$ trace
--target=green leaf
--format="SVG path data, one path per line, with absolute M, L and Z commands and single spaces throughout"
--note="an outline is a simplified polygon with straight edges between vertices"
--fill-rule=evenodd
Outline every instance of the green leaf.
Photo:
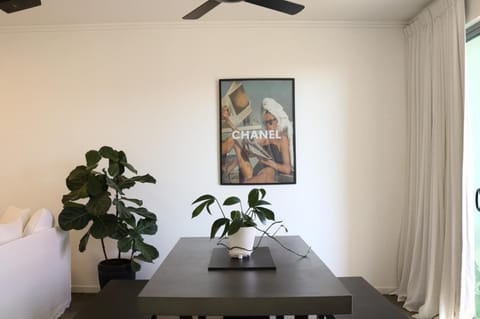
M 204 201 L 215 201 L 215 197 L 211 195 L 207 194 L 203 195 L 199 197 L 194 201 L 193 200 L 192 205 L 199 202 Z
M 256 206 L 267 205 L 271 205 L 268 201 L 262 200 L 258 200 L 256 204 Z
M 107 176 L 106 178 L 106 182 L 108 186 L 112 188 L 117 192 L 122 195 L 125 194 L 122 191 L 122 190 L 119 185 L 116 184 L 115 181 Z
M 111 161 L 109 163 L 108 172 L 110 175 L 111 176 L 114 178 L 118 176 L 120 172 L 120 166 L 117 162 Z
M 87 183 L 87 179 L 89 174 L 89 172 L 86 167 L 82 165 L 83 166 L 78 166 L 73 170 L 70 173 L 66 180 L 66 184 L 68 189 L 72 191 L 76 190 L 80 188 L 86 183 Z
M 228 235 L 232 235 L 236 233 L 243 225 L 243 224 L 242 220 L 238 219 L 231 221 L 231 223 L 228 231 Z
M 259 189 L 254 188 L 254 189 L 251 190 L 248 195 L 248 202 L 250 207 L 254 207 L 256 206 L 259 199 Z
M 119 155 L 118 151 L 117 151 L 112 148 L 108 146 L 104 146 L 100 148 L 99 152 L 102 157 L 118 162 L 119 160 Z
M 126 237 L 119 240 L 118 239 L 117 246 L 120 252 L 127 252 L 131 250 L 132 249 L 133 239 L 129 237 Z
M 120 151 L 119 154 L 119 163 L 123 165 L 133 173 L 136 174 L 138 173 L 136 169 L 130 164 L 127 161 L 126 154 L 122 151 Z
M 210 238 L 213 239 L 220 228 L 220 227 L 228 224 L 229 222 L 230 221 L 226 218 L 219 218 L 212 224 Z
M 259 190 L 262 195 L 261 198 L 262 200 L 264 198 L 266 194 L 266 190 L 262 188 L 260 189 Z
M 256 207 L 255 210 L 256 213 L 261 212 L 264 216 L 266 219 L 274 221 L 275 220 L 275 216 L 273 211 L 264 207 Z
M 99 215 L 103 215 L 107 213 L 111 206 L 112 201 L 111 203 L 110 193 L 109 192 L 105 192 L 100 195 L 95 197 L 91 197 L 87 203 L 86 208 L 87 211 L 91 214 L 99 216 Z
M 240 203 L 240 199 L 237 197 L 233 196 L 228 198 L 224 201 L 223 205 L 228 206 L 234 205 L 235 204 Z
M 157 224 L 156 226 L 156 221 L 149 219 L 143 219 L 139 220 L 136 228 L 134 229 L 140 234 L 153 235 L 157 232 L 158 228 Z
M 99 239 L 107 237 L 115 233 L 117 229 L 117 218 L 113 215 L 107 214 L 94 218 L 94 222 L 90 228 L 89 232 L 94 238 Z
M 92 196 L 93 197 L 98 196 L 105 192 L 108 188 L 108 186 L 106 182 L 106 177 L 103 175 L 95 175 L 91 174 L 88 176 L 87 187 L 88 195 Z
M 128 198 L 126 197 L 121 197 L 122 200 L 124 200 L 134 203 L 139 206 L 142 206 L 143 205 L 143 201 L 139 199 Z
M 80 252 L 84 252 L 86 249 L 86 248 L 90 235 L 88 231 L 81 239 L 79 243 L 79 250 Z
M 85 154 L 87 165 L 90 168 L 95 168 L 100 160 L 101 160 L 101 156 L 99 152 L 95 150 L 90 150 Z
M 206 202 L 203 202 L 196 207 L 192 213 L 192 218 L 194 218 L 198 216 L 205 208 L 208 204 L 208 201 L 204 201 Z
M 71 230 L 73 229 L 78 230 L 82 229 L 87 226 L 92 216 L 88 213 L 83 205 L 77 206 L 65 206 L 59 215 L 59 226 L 64 230 Z
M 148 219 L 156 221 L 157 220 L 157 216 L 153 213 L 142 207 L 138 208 L 128 206 L 127 208 L 129 211 L 137 214 Z
M 133 260 L 131 260 L 131 267 L 134 272 L 138 272 L 141 268 L 141 265 Z
M 123 219 L 129 219 L 133 217 L 130 211 L 125 205 L 122 201 L 113 200 L 119 214 L 119 217 Z
M 159 254 L 157 249 L 153 246 L 137 240 L 134 244 L 134 248 L 135 250 L 140 252 L 140 255 L 136 257 L 138 258 L 142 258 L 142 260 L 149 262 L 153 262 L 154 259 L 158 258 Z
M 121 175 L 122 176 L 118 176 L 118 185 L 117 183 L 119 190 L 128 189 L 134 186 L 136 182 L 126 177 Z
M 118 240 L 127 237 L 129 234 L 129 230 L 126 224 L 124 223 L 117 223 L 116 228 L 116 230 L 109 236 L 110 238 Z M 135 221 L 133 217 L 133 225 L 135 225 Z M 126 220 L 125 220 L 126 222 L 128 221 Z
M 151 183 L 155 184 L 156 183 L 156 179 L 150 175 L 148 174 L 140 176 L 135 176 L 129 179 L 135 182 L 146 183 Z
M 242 216 L 240 211 L 236 210 L 235 210 L 231 212 L 231 218 L 232 220 L 237 219 L 241 219 L 241 215 Z
M 62 196 L 62 203 L 64 203 L 65 205 L 66 202 L 75 201 L 79 199 L 86 198 L 88 197 L 87 185 L 85 183 L 81 188 L 74 190 L 67 194 Z
M 259 220 L 260 220 L 262 224 L 266 224 L 266 220 L 267 220 L 265 215 L 264 215 L 262 211 L 256 210 L 255 209 L 255 214 Z

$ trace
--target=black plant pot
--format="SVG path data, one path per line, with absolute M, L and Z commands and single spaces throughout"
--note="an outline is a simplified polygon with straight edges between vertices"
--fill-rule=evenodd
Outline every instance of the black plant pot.
M 111 280 L 115 279 L 118 280 L 135 280 L 136 276 L 136 272 L 133 271 L 131 267 L 131 261 L 128 259 L 109 259 L 101 261 L 98 265 L 98 271 L 99 281 L 101 289 Z

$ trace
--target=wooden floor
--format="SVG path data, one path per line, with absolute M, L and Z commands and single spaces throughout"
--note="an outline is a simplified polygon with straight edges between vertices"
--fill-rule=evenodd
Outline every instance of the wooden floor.
M 70 306 L 67 310 L 63 315 L 58 318 L 60 319 L 73 319 L 78 311 L 88 304 L 95 296 L 97 294 L 76 293 L 72 293 L 72 301 Z M 404 311 L 411 319 L 413 314 L 408 312 L 402 308 L 402 304 L 396 301 L 396 296 L 384 296 L 394 304 Z M 286 316 L 286 319 L 290 317 Z

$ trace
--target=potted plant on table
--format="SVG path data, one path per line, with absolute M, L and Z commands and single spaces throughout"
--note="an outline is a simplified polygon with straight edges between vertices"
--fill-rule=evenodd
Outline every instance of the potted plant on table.
M 288 231 L 281 221 L 275 221 L 275 216 L 274 212 L 265 206 L 272 205 L 265 200 L 266 190 L 254 188 L 248 193 L 248 208 L 244 210 L 241 200 L 235 196 L 229 197 L 221 204 L 215 196 L 208 194 L 203 195 L 197 198 L 191 205 L 198 204 L 192 213 L 192 219 L 198 216 L 205 210 L 212 216 L 212 205 L 216 206 L 221 213 L 221 217 L 215 220 L 211 226 L 210 237 L 212 240 L 223 226 L 223 231 L 220 236 L 219 244 L 228 248 L 230 257 L 235 258 L 240 258 L 249 257 L 256 247 L 258 247 L 263 237 L 266 236 L 272 239 L 287 250 L 301 257 L 306 257 L 310 251 L 304 254 L 300 254 L 286 247 L 274 237 L 280 228 L 282 228 Z M 224 211 L 224 206 L 235 206 L 237 208 L 230 211 L 229 215 Z M 258 231 L 262 234 L 255 248 L 254 245 L 255 236 Z M 265 229 L 260 228 L 257 223 L 257 220 L 266 225 Z M 228 235 L 229 245 L 225 246 L 222 242 Z M 272 233 L 269 231 L 277 225 L 277 229 Z
M 153 262 L 159 255 L 157 248 L 144 242 L 143 235 L 153 235 L 157 232 L 156 215 L 143 207 L 143 200 L 127 197 L 124 192 L 139 183 L 156 183 L 155 179 L 149 174 L 126 177 L 127 170 L 136 175 L 137 171 L 127 160 L 126 154 L 122 151 L 118 151 L 108 146 L 104 146 L 97 150 L 90 150 L 85 154 L 86 164 L 75 167 L 67 177 L 66 182 L 69 193 L 62 196 L 63 209 L 59 215 L 59 225 L 64 230 L 80 230 L 88 228 L 79 243 L 79 252 L 85 252 L 90 237 L 100 240 L 105 260 L 101 261 L 98 266 L 100 286 L 103 287 L 111 279 L 135 279 L 135 272 L 140 270 L 141 266 L 138 261 Z M 109 258 L 105 246 L 105 238 L 116 240 L 118 252 L 114 258 Z M 107 166 L 99 170 L 99 165 L 103 159 L 108 162 Z M 124 258 L 122 254 L 128 253 L 128 257 Z

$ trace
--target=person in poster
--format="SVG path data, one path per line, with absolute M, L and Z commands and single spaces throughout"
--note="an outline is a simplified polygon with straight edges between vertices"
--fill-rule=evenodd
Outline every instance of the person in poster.
M 293 124 L 284 107 L 275 98 L 268 96 L 262 98 L 258 106 L 254 105 L 256 101 L 250 98 L 242 83 L 233 81 L 226 93 L 222 98 L 221 120 L 222 126 L 222 141 L 221 145 L 222 159 L 222 184 L 261 184 L 294 183 L 294 131 Z M 262 84 L 271 86 L 277 83 L 263 82 L 268 80 L 263 80 Z M 263 92 L 272 91 L 271 87 L 269 90 L 256 90 Z M 257 112 L 257 117 L 251 116 Z M 261 124 L 257 119 L 261 118 Z

